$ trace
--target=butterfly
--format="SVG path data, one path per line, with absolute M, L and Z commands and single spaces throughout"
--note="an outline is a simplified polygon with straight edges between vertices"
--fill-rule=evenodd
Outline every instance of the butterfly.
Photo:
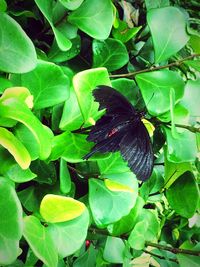
M 137 111 L 127 99 L 123 95 L 113 88 L 108 86 L 100 85 L 93 90 L 93 95 L 96 102 L 99 102 L 99 110 L 105 109 L 106 111 L 104 115 L 99 119 L 97 121 L 95 125 L 91 127 L 87 140 L 95 143 L 90 152 L 83 157 L 83 159 L 88 159 L 97 152 L 103 153 L 120 151 L 123 158 L 127 162 L 129 167 L 139 180 L 145 181 L 150 177 L 153 169 L 153 160 L 154 156 L 150 137 L 145 126 L 141 120 L 144 114 L 145 113 Z

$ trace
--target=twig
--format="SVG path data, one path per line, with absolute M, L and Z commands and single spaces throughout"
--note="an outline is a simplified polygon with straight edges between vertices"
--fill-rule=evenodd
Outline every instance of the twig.
M 200 133 L 200 128 L 197 128 L 192 126 L 179 124 L 175 124 L 176 127 L 183 128 L 188 130 L 194 133 Z
M 152 256 L 157 257 L 157 258 L 166 260 L 166 257 L 156 254 L 147 250 L 143 249 L 143 253 L 144 252 Z M 167 258 L 167 260 L 172 261 L 178 263 L 178 260 L 171 258 Z
M 108 76 L 111 78 L 119 78 L 135 76 L 135 75 L 143 73 L 150 72 L 157 70 L 163 69 L 175 66 L 180 66 L 183 62 L 194 58 L 195 57 L 199 57 L 200 55 L 200 54 L 193 54 L 189 56 L 176 61 L 163 66 L 154 67 L 148 68 L 141 70 L 133 72 L 122 74 L 115 74 Z
M 190 250 L 189 250 L 178 248 L 171 247 L 163 245 L 150 242 L 146 241 L 148 242 L 145 242 L 146 246 L 156 247 L 157 248 L 161 250 L 164 250 L 169 251 L 175 254 L 186 254 L 196 256 L 200 256 L 200 251 Z

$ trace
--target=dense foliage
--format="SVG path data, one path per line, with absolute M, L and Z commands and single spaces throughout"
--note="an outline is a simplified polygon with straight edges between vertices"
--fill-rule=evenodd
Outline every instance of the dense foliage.
M 199 173 L 200 165 L 198 155 L 200 148 L 199 108 L 200 86 L 200 36 L 198 32 L 200 23 L 198 13 L 199 1 L 158 0 L 133 1 L 91 0 L 0 0 L 0 161 L 0 266 L 47 266 L 52 267 L 75 266 L 178 266 L 200 266 L 200 213 Z M 155 158 L 153 173 L 148 181 L 143 183 L 137 180 L 119 153 L 96 154 L 87 161 L 82 158 L 89 152 L 93 144 L 87 141 L 87 130 L 103 113 L 98 110 L 98 103 L 93 100 L 92 91 L 97 85 L 111 86 L 125 95 L 137 109 L 146 111 L 145 124 L 151 136 Z

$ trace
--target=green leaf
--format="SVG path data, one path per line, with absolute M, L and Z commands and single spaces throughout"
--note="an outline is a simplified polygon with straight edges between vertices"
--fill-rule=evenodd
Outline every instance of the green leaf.
M 179 137 L 175 126 L 174 110 L 175 108 L 175 93 L 173 88 L 170 88 L 170 113 L 171 117 L 170 115 L 171 119 L 171 131 L 172 135 L 174 138 L 178 138 Z
M 0 144 L 8 150 L 13 156 L 22 169 L 26 169 L 29 167 L 31 160 L 30 156 L 27 150 L 24 146 L 11 132 L 4 128 L 0 127 Z
M 7 4 L 5 0 L 0 0 L 0 12 L 5 12 L 7 8 Z
M 144 249 L 145 245 L 145 236 L 148 226 L 148 222 L 144 220 L 139 222 L 138 222 L 134 228 L 129 236 L 128 241 L 129 244 L 133 249 L 140 250 Z
M 178 138 L 174 138 L 171 133 L 170 129 L 166 127 L 163 127 L 164 130 L 167 138 L 167 159 L 172 162 L 177 163 L 186 162 L 190 162 L 195 160 L 197 154 L 197 150 L 196 141 L 194 133 L 191 132 L 187 130 L 182 131 L 184 132 L 179 133 L 179 137 Z
M 27 182 L 34 179 L 37 175 L 30 170 L 29 168 L 25 170 L 22 169 L 18 164 L 14 164 L 9 168 L 7 172 L 5 172 L 5 176 L 9 178 L 11 180 L 17 183 L 22 183 Z
M 73 264 L 73 267 L 93 267 L 97 266 L 97 258 L 98 260 L 97 255 L 98 251 L 96 250 L 92 244 L 91 244 L 88 250 L 75 260 Z
M 69 96 L 69 80 L 67 76 L 63 72 L 61 68 L 53 63 L 43 61 L 39 60 L 36 68 L 32 71 L 23 75 L 21 75 L 21 79 L 22 85 L 28 88 L 34 97 L 34 108 L 39 109 L 53 106 L 66 100 Z
M 112 27 L 113 19 L 113 11 L 112 2 L 109 0 L 100 1 L 92 0 L 85 0 L 80 7 L 71 13 L 68 18 L 69 22 L 76 25 L 77 27 L 90 36 L 95 39 L 107 39 L 110 33 Z M 98 7 L 97 9 L 97 5 L 98 3 Z
M 38 196 L 38 188 L 33 186 L 31 186 L 23 190 L 21 190 L 18 194 L 18 196 L 22 204 L 25 208 L 27 210 L 31 212 L 38 212 L 39 210 L 39 204 L 40 206 L 39 200 L 40 200 Z
M 181 267 L 189 267 L 187 266 L 198 267 L 200 264 L 200 258 L 197 256 L 189 255 L 178 253 L 177 256 L 177 258 Z M 180 249 L 184 249 L 194 251 L 192 250 L 197 251 L 195 250 L 199 251 L 199 242 L 195 245 L 187 240 L 180 246 Z
M 113 28 L 112 33 L 113 37 L 124 43 L 128 42 L 131 39 L 138 33 L 142 26 L 138 27 L 129 28 L 126 22 L 124 21 L 119 20 L 118 23 L 119 24 L 117 28 Z
M 151 242 L 155 242 L 157 240 L 159 231 L 160 231 L 160 225 L 159 220 L 156 211 L 157 210 L 143 209 L 141 212 L 139 219 L 139 221 L 141 220 L 143 221 L 144 219 L 147 223 L 148 221 L 148 227 L 145 234 L 145 240 Z
M 39 146 L 39 155 L 41 159 L 45 159 L 49 156 L 51 149 L 51 144 L 52 134 L 49 129 L 45 128 L 37 118 L 33 114 L 27 106 L 18 100 L 14 98 L 9 98 L 11 99 L 5 99 L 4 101 L 0 101 L 0 117 L 8 119 L 12 119 L 20 122 L 24 124 L 31 131 L 35 138 L 35 139 Z
M 81 49 L 80 42 L 80 36 L 76 36 L 76 38 L 71 39 L 71 41 L 72 45 L 70 49 L 66 51 L 61 51 L 58 46 L 56 42 L 53 42 L 53 44 L 50 50 L 49 49 L 48 57 L 50 61 L 57 63 L 63 62 L 71 59 L 78 55 L 80 52 L 80 47 Z
M 62 193 L 66 194 L 70 192 L 71 188 L 71 179 L 69 171 L 67 167 L 67 162 L 61 158 L 60 161 L 60 189 Z
M 180 265 L 180 267 L 186 267 L 190 266 L 195 267 L 199 267 L 200 265 L 200 258 L 196 256 L 189 255 L 183 254 L 177 254 L 177 258 Z
M 50 234 L 58 250 L 58 253 L 61 258 L 64 258 L 74 253 L 79 249 L 80 249 L 84 242 L 87 235 L 87 233 L 89 222 L 89 214 L 87 210 L 85 210 L 79 217 L 75 218 L 72 220 L 65 222 L 53 224 L 50 224 L 47 230 Z
M 200 195 L 198 187 L 194 177 L 192 173 L 188 171 L 187 171 L 178 178 L 170 187 L 167 191 L 167 198 L 171 207 L 179 214 L 184 217 L 189 218 L 191 218 L 194 214 L 198 206 Z
M 186 60 L 188 61 L 184 61 L 184 65 L 185 64 L 189 66 L 198 71 L 200 71 L 200 60 Z
M 54 1 L 52 0 L 35 0 L 36 4 L 43 14 L 48 21 L 54 33 L 55 37 L 55 38 L 60 49 L 60 50 L 65 51 L 69 50 L 70 49 L 72 45 L 70 40 L 64 34 L 59 28 L 54 25 L 53 16 L 54 5 Z
M 158 193 L 156 194 L 159 198 L 159 192 L 161 192 L 163 188 L 164 184 L 164 180 L 163 177 L 157 168 L 155 167 L 151 176 L 146 182 L 141 185 L 139 192 L 140 192 L 140 196 L 144 199 L 145 203 L 149 198 L 149 195 L 151 194 Z
M 0 207 L 0 212 L 1 216 L 0 223 L 0 265 L 6 265 L 11 264 L 14 262 L 20 253 L 19 242 L 20 238 L 21 240 L 23 223 L 22 218 L 22 210 L 21 205 L 16 193 L 13 185 L 6 179 L 0 176 L 0 194 L 1 198 Z
M 177 53 L 181 48 L 183 48 L 188 41 L 189 37 L 186 32 L 186 20 L 184 14 L 181 10 L 175 7 L 163 7 L 165 8 L 153 9 L 149 10 L 147 14 L 147 21 L 150 28 L 151 33 L 153 41 L 155 53 L 155 63 L 158 63 L 168 59 L 173 55 Z
M 49 158 L 50 160 L 54 160 L 60 158 L 58 157 L 62 157 L 65 161 L 73 163 L 79 162 L 83 161 L 83 156 L 88 153 L 92 145 L 92 143 L 87 142 L 86 139 L 86 135 L 76 134 L 74 134 L 69 132 L 65 132 L 61 134 L 54 137 L 52 144 L 52 152 Z
M 39 182 L 41 185 L 42 183 L 51 185 L 55 184 L 55 183 L 57 179 L 57 175 L 56 171 L 55 164 L 52 162 L 47 163 L 47 162 L 40 160 L 36 160 L 32 162 L 30 167 L 31 169 L 37 176 L 35 179 L 35 181 Z
M 152 241 L 150 242 L 157 240 L 157 236 L 160 229 L 159 223 L 157 217 L 153 211 L 143 209 L 139 219 L 132 231 L 128 239 L 128 242 L 132 248 L 139 250 L 143 249 L 145 245 L 145 241 Z
M 200 53 L 200 36 L 198 35 L 191 35 L 190 38 L 189 43 L 192 48 L 195 54 L 196 53 Z
M 139 196 L 138 196 L 135 204 L 128 215 L 124 216 L 117 222 L 112 225 L 110 225 L 108 226 L 108 230 L 112 235 L 119 236 L 123 234 L 127 233 L 131 231 L 135 225 L 141 212 L 142 208 L 145 203 L 143 199 Z
M 108 71 L 104 68 L 98 68 L 96 69 L 92 69 L 83 71 L 76 74 L 73 79 L 73 84 L 74 88 L 77 98 L 82 115 L 84 119 L 85 123 L 92 122 L 94 123 L 94 119 L 95 119 L 97 115 L 98 103 L 94 102 L 94 99 L 92 95 L 92 91 L 96 86 L 100 85 L 104 85 L 111 86 L 111 81 L 110 83 Z
M 1 84 L 0 91 L 1 95 L 5 89 L 11 87 L 12 87 L 12 82 L 9 80 L 5 78 L 0 76 L 0 86 Z
M 72 198 L 57 195 L 47 194 L 43 199 L 40 206 L 40 212 L 43 217 L 47 222 L 51 222 L 51 223 L 68 221 L 76 218 L 80 216 L 84 212 L 86 208 L 84 204 Z
M 138 100 L 138 89 L 134 80 L 129 79 L 125 78 L 117 78 L 119 79 L 111 80 L 112 86 L 114 88 L 122 94 L 135 106 Z
M 28 150 L 32 160 L 38 159 L 40 151 L 39 150 L 39 145 L 37 141 L 32 132 L 23 124 L 17 124 L 15 128 L 14 129 L 14 133 L 15 135 L 21 142 L 26 148 Z
M 104 227 L 109 224 L 119 220 L 124 216 L 128 214 L 134 205 L 137 197 L 137 183 L 136 179 L 132 178 L 134 190 L 135 192 L 111 191 L 107 188 L 103 182 L 96 179 L 89 179 L 89 200 L 90 206 L 93 216 L 95 223 L 100 227 Z M 104 207 L 104 209 L 101 208 Z
M 102 175 L 106 174 L 120 173 L 124 173 L 129 172 L 129 168 L 127 165 L 127 164 L 122 158 L 119 152 L 115 153 L 111 153 L 109 157 L 104 159 L 100 159 L 98 160 L 98 164 L 100 171 L 100 172 Z
M 175 104 L 182 98 L 184 91 L 184 84 L 183 80 L 179 74 L 173 71 L 167 70 L 162 70 L 146 73 L 136 75 L 136 80 L 139 86 L 144 100 L 148 110 L 150 114 L 156 116 L 170 110 L 170 90 L 173 88 L 175 92 Z
M 200 83 L 200 77 L 199 79 L 192 81 L 194 80 L 188 80 L 185 87 L 185 92 L 183 97 L 181 101 L 182 105 L 186 107 L 188 110 L 193 120 L 197 118 L 193 118 L 199 116 L 199 106 L 198 101 L 195 101 L 200 98 L 200 89 L 199 91 Z
M 64 5 L 67 9 L 71 10 L 74 10 L 78 8 L 82 3 L 84 0 L 59 0 L 62 5 L 63 3 L 63 7 Z
M 32 42 L 23 30 L 18 23 L 5 13 L 0 12 L 0 33 L 1 37 L 0 46 L 0 70 L 5 72 L 18 73 L 24 73 L 30 71 L 36 67 L 37 61 L 36 63 L 37 58 L 35 49 Z
M 82 124 L 83 126 L 83 119 L 77 99 L 77 98 L 74 90 L 72 86 L 70 89 L 70 95 L 69 99 L 65 102 L 63 110 L 62 115 L 59 126 L 60 129 L 65 131 L 66 130 L 72 131 L 77 129 L 81 127 Z
M 122 67 L 126 64 L 127 64 L 129 60 L 128 53 L 124 44 L 118 40 L 117 40 L 110 38 L 103 41 L 104 40 L 93 40 L 92 48 L 93 52 L 93 67 L 106 67 L 109 71 L 113 71 L 118 69 Z
M 169 0 L 145 0 L 145 3 L 147 10 L 155 8 L 158 8 L 168 6 L 170 5 Z
M 123 263 L 124 261 L 124 255 L 125 245 L 122 239 L 120 238 L 108 236 L 106 242 L 103 254 L 104 259 L 109 262 L 112 263 L 117 263 L 115 264 Z
M 43 226 L 37 218 L 33 216 L 26 216 L 24 219 L 24 230 L 23 234 L 30 247 L 33 251 L 36 256 L 45 264 L 49 267 L 52 267 L 57 266 L 58 260 L 58 255 L 56 247 L 50 235 L 45 226 Z
M 174 182 L 178 179 L 177 178 L 187 171 L 191 171 L 192 173 L 192 164 L 190 162 L 174 163 L 167 160 L 167 153 L 165 153 L 165 188 L 167 188 L 168 189 L 172 184 Z

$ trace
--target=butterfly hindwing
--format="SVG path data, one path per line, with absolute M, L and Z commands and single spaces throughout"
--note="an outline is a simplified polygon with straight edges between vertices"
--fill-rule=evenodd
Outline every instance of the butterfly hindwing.
M 142 122 L 141 121 L 137 121 L 131 125 L 129 129 L 122 139 L 119 146 L 119 149 L 121 153 L 123 158 L 127 161 L 130 168 L 136 175 L 139 180 L 143 180 L 143 181 L 149 178 L 152 172 L 153 168 L 153 152 L 151 143 L 149 135 L 146 128 Z

